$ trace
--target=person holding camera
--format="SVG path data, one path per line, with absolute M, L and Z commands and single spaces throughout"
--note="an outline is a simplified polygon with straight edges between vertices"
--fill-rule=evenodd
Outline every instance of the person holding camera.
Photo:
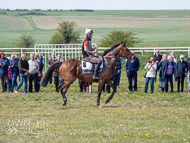
M 149 62 L 146 64 L 145 69 L 147 69 L 148 70 L 146 75 L 145 82 L 145 88 L 144 92 L 147 93 L 149 81 L 150 81 L 151 87 L 151 93 L 155 92 L 154 91 L 154 82 L 156 74 L 157 66 L 157 64 L 155 62 L 155 57 L 151 57 Z

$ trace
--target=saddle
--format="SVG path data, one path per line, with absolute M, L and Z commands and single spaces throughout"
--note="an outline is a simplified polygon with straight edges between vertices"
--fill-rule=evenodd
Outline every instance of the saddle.
M 82 72 L 83 74 L 87 74 L 94 73 L 95 64 L 89 63 L 91 62 L 87 62 L 83 60 L 81 61 L 82 63 Z M 99 72 L 101 72 L 103 68 L 103 59 L 99 68 Z

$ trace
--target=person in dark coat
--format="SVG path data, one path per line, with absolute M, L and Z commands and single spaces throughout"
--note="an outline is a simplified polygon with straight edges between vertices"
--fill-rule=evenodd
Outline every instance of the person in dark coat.
M 155 62 L 157 65 L 157 68 L 155 77 L 155 81 L 156 83 L 157 76 L 157 72 L 160 68 L 160 66 L 158 64 L 161 60 L 162 58 L 162 54 L 161 56 L 159 50 L 156 50 L 156 53 L 153 57 L 157 60 Z
M 8 67 L 10 63 L 8 59 L 4 57 L 6 56 L 5 55 L 2 51 L 0 54 L 0 78 L 1 82 L 2 92 L 5 92 L 6 91 L 4 81 L 4 79 L 7 85 L 8 91 L 9 93 L 10 91 L 10 85 L 8 75 Z
M 55 54 L 53 53 L 50 58 L 48 62 L 48 67 L 50 67 L 53 63 L 57 61 L 55 57 Z M 49 82 L 51 85 L 52 81 L 52 76 L 51 74 L 51 78 Z
M 17 84 L 17 78 L 19 74 L 19 71 L 18 64 L 20 60 L 17 58 L 16 59 L 14 54 L 11 55 L 10 66 L 9 67 L 11 71 L 12 81 L 11 88 L 11 92 L 13 92 L 14 87 L 16 90 Z
M 116 65 L 114 72 L 114 75 L 112 81 L 113 79 L 113 83 L 116 88 L 117 88 L 117 85 L 120 74 L 121 64 L 121 58 L 119 58 Z M 107 84 L 106 89 L 107 93 L 110 93 L 110 88 Z M 104 87 L 105 89 L 105 86 Z M 104 92 L 104 89 L 103 90 Z
M 137 91 L 137 71 L 139 70 L 140 64 L 139 59 L 136 57 L 135 61 L 131 62 L 130 60 L 127 60 L 126 65 L 126 73 L 128 77 L 129 85 L 128 87 L 131 92 L 133 90 L 132 81 L 132 77 L 134 80 L 134 91 Z M 134 54 L 136 53 L 134 51 L 130 51 Z
M 188 67 L 187 62 L 184 61 L 184 55 L 181 55 L 180 58 L 180 62 L 179 60 L 176 66 L 176 73 L 177 85 L 177 89 L 179 93 L 180 85 L 181 83 L 181 92 L 183 92 L 184 82 L 185 75 L 186 77 L 188 72 Z
M 170 83 L 171 89 L 171 93 L 173 93 L 173 79 L 174 69 L 174 65 L 172 56 L 168 56 L 168 60 L 163 63 L 162 72 L 162 78 L 165 79 L 166 85 L 165 91 L 167 94 L 168 90 L 168 80 Z
M 59 82 L 59 68 L 58 68 L 53 71 L 54 81 L 55 86 L 57 94 L 59 92 L 58 88 Z M 57 56 L 57 61 L 55 62 L 60 62 L 61 58 L 61 56 Z
M 24 93 L 27 94 L 27 85 L 28 79 L 29 65 L 27 60 L 26 62 L 26 55 L 24 54 L 22 54 L 21 59 L 18 64 L 20 76 L 20 82 L 17 87 L 16 87 L 14 92 L 17 94 L 19 94 L 18 91 L 22 85 L 24 80 L 25 83 L 24 84 Z
M 59 80 L 60 86 L 64 81 L 60 74 L 59 75 Z M 65 62 L 65 58 L 63 56 L 61 59 L 61 62 Z
M 40 58 L 39 54 L 37 53 L 35 56 L 35 60 L 37 60 L 39 65 L 39 70 L 37 71 L 41 72 L 42 76 L 43 74 L 42 73 L 44 64 L 43 64 L 41 59 Z M 38 87 L 38 93 L 40 89 L 40 85 L 41 79 L 43 77 L 39 77 L 39 75 L 37 79 Z
M 162 67 L 165 61 L 167 61 L 167 55 L 165 53 L 162 57 L 162 59 L 158 64 L 159 68 L 160 66 L 159 73 L 159 78 L 160 82 L 163 81 L 165 81 L 164 77 L 163 79 L 162 76 Z M 164 92 L 164 88 L 161 88 L 161 92 Z

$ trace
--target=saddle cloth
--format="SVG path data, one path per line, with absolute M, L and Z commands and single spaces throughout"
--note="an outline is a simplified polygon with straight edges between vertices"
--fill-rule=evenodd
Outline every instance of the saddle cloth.
M 83 61 L 82 59 L 82 73 L 85 74 L 94 73 L 95 66 L 96 65 L 89 62 Z M 102 71 L 103 67 L 103 59 L 99 68 L 99 72 Z

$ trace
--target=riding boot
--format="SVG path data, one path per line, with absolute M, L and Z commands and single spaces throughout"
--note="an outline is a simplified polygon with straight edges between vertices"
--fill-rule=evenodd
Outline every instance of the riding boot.
M 98 77 L 98 74 L 99 68 L 101 64 L 101 61 L 100 63 L 95 65 L 94 73 L 93 78 L 94 79 L 101 79 L 101 77 Z

